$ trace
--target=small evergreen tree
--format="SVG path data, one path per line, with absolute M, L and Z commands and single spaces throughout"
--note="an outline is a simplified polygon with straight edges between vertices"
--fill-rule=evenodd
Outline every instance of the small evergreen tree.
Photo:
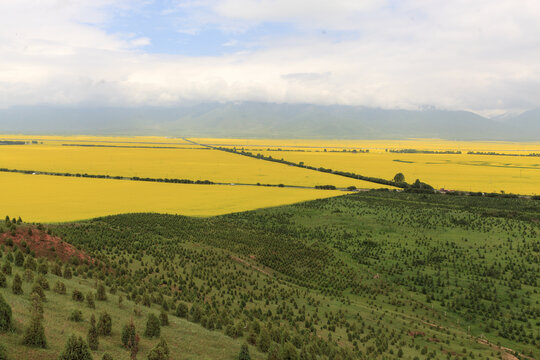
M 53 291 L 57 293 L 58 294 L 65 295 L 66 293 L 66 287 L 64 283 L 60 281 L 57 281 L 54 286 Z
M 23 294 L 22 283 L 21 276 L 20 278 L 19 274 L 15 274 L 12 285 L 12 290 L 13 294 L 17 295 L 21 295 Z
M 34 274 L 32 270 L 28 269 L 27 268 L 24 272 L 22 277 L 25 282 L 29 283 L 33 282 L 34 278 Z
M 270 346 L 267 358 L 267 360 L 281 360 L 280 350 L 278 344 L 274 343 Z
M 130 320 L 130 323 L 125 325 L 124 326 L 122 330 L 121 340 L 123 345 L 126 349 L 130 349 L 130 344 L 134 344 L 136 336 L 137 336 L 135 326 L 132 320 Z
M 36 281 L 42 288 L 44 290 L 49 290 L 50 288 L 50 286 L 48 281 L 45 277 L 45 276 L 41 274 L 37 277 Z
M 48 266 L 46 262 L 40 262 L 37 269 L 38 273 L 45 275 L 48 273 Z
M 32 298 L 31 317 L 30 324 L 26 329 L 24 334 L 22 343 L 25 345 L 30 347 L 45 348 L 47 347 L 47 343 L 43 326 L 42 321 L 43 316 L 42 311 L 39 310 L 41 303 L 39 296 L 34 294 Z
M 156 315 L 152 314 L 149 314 L 147 319 L 146 326 L 144 334 L 144 336 L 150 338 L 155 337 L 159 337 L 160 335 L 160 322 Z
M 97 350 L 99 345 L 99 341 L 98 334 L 96 326 L 96 322 L 95 317 L 96 316 L 92 315 L 90 321 L 90 327 L 88 331 L 87 338 L 88 346 L 93 350 Z
M 17 250 L 15 254 L 15 260 L 14 262 L 15 266 L 19 267 L 23 266 L 24 262 L 24 256 L 21 251 Z
M 101 360 L 113 360 L 112 356 L 108 353 L 104 353 Z
M 43 314 L 44 312 L 42 300 L 40 296 L 36 293 L 32 293 L 31 295 L 30 310 L 31 314 L 38 316 L 42 319 L 43 319 Z
M 64 270 L 63 277 L 66 279 L 71 279 L 72 277 L 72 272 L 70 266 L 66 264 Z
M 29 270 L 34 271 L 37 269 L 37 265 L 36 262 L 32 256 L 27 256 L 23 266 L 25 270 L 26 269 Z
M 112 320 L 110 315 L 106 312 L 105 312 L 100 315 L 97 326 L 98 334 L 102 336 L 109 336 L 111 335 L 112 327 Z
M 6 275 L 11 275 L 12 273 L 12 268 L 8 260 L 3 264 L 2 268 L 2 272 Z
M 0 345 L 0 360 L 9 360 L 9 358 L 7 354 L 7 350 L 5 348 L 1 343 Z
M 82 312 L 79 310 L 73 310 L 69 317 L 69 320 L 75 322 L 81 322 L 82 320 Z
M 298 359 L 298 355 L 297 351 L 295 347 L 292 343 L 288 342 L 284 344 L 281 358 L 284 360 L 296 360 Z
M 31 292 L 31 294 L 36 294 L 39 296 L 42 301 L 44 301 L 46 300 L 46 296 L 40 284 L 36 282 L 33 286 Z
M 84 300 L 84 296 L 82 292 L 76 289 L 74 289 L 72 293 L 72 298 L 74 301 L 83 302 Z
M 186 304 L 182 302 L 179 302 L 178 306 L 177 306 L 175 315 L 178 317 L 185 318 L 187 317 L 188 312 L 188 308 Z
M 0 271 L 0 288 L 6 288 L 7 286 L 7 280 L 6 276 L 2 273 Z
M 90 291 L 89 291 L 86 296 L 86 298 L 87 306 L 92 309 L 95 309 L 95 305 L 93 293 Z
M 159 343 L 149 352 L 147 359 L 150 360 L 168 360 L 170 359 L 170 355 L 167 343 L 166 342 L 163 338 L 161 338 Z
M 67 342 L 63 352 L 61 354 L 58 359 L 61 360 L 93 360 L 88 344 L 84 341 L 82 337 L 76 337 L 75 335 L 71 335 Z
M 161 326 L 168 326 L 169 324 L 168 314 L 164 311 L 162 310 L 159 317 Z
M 101 283 L 99 285 L 98 283 L 96 299 L 99 301 L 106 301 L 107 299 L 106 290 L 105 286 Z
M 12 310 L 9 304 L 5 301 L 4 297 L 0 293 L 0 332 L 4 332 L 10 330 L 12 327 Z
M 247 344 L 243 344 L 241 347 L 241 348 L 240 352 L 238 356 L 238 360 L 251 360 L 250 354 L 249 353 L 249 349 Z
M 260 332 L 258 342 L 257 342 L 259 350 L 263 352 L 268 352 L 270 348 L 271 344 L 271 337 L 269 332 L 265 326 Z

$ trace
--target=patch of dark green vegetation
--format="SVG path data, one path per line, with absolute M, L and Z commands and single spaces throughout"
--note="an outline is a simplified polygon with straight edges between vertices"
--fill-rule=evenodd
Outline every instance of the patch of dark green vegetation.
M 98 218 L 90 221 L 52 226 L 53 233 L 99 259 L 106 267 L 78 266 L 78 275 L 100 279 L 138 305 L 165 304 L 170 311 L 212 330 L 221 331 L 231 337 L 242 337 L 265 353 L 276 347 L 280 357 L 287 351 L 317 359 L 382 358 L 499 358 L 500 345 L 523 357 L 538 358 L 540 354 L 540 300 L 538 279 L 540 272 L 540 203 L 529 199 L 372 191 L 281 207 L 208 218 L 192 218 L 180 216 L 151 214 L 131 214 Z

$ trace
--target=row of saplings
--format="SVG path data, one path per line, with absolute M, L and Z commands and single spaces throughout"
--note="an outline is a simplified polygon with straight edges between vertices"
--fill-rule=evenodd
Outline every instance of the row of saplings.
M 90 350 L 97 350 L 99 345 L 99 336 L 111 336 L 112 320 L 109 314 L 105 312 L 100 315 L 98 323 L 92 314 L 86 342 L 82 337 L 73 335 L 68 340 L 59 360 L 84 360 L 93 359 Z M 42 282 L 35 282 L 30 295 L 30 322 L 23 335 L 22 344 L 26 346 L 37 348 L 48 348 L 43 323 L 43 303 L 46 299 L 44 288 L 49 289 L 47 280 L 42 288 Z M 136 359 L 138 351 L 139 336 L 136 332 L 132 321 L 124 327 L 122 333 L 122 345 L 130 351 L 131 359 Z M 13 330 L 11 307 L 0 293 L 0 333 Z M 168 325 L 168 319 L 162 317 L 161 323 L 155 314 L 149 314 L 144 335 L 149 338 L 160 337 L 160 324 Z M 163 337 L 158 344 L 148 353 L 148 360 L 169 360 L 169 349 Z M 12 286 L 12 292 L 16 295 L 23 294 L 21 277 L 16 274 Z M 71 314 L 69 319 L 76 322 L 82 320 L 82 313 L 77 310 Z M 9 360 L 6 349 L 0 343 L 0 360 Z M 100 285 L 97 297 L 103 299 L 103 289 Z M 101 360 L 112 360 L 111 356 L 105 352 Z M 55 287 L 55 291 L 62 292 L 61 287 Z M 62 291 L 65 293 L 65 286 Z
M 63 360 L 93 360 L 91 350 L 97 350 L 99 346 L 99 336 L 110 336 L 112 331 L 112 320 L 109 314 L 105 312 L 100 315 L 98 323 L 92 314 L 86 341 L 81 336 L 71 335 L 58 359 Z M 30 313 L 30 322 L 23 335 L 22 344 L 26 346 L 37 348 L 48 348 L 43 323 L 43 302 L 47 299 L 41 284 L 37 283 L 32 287 Z M 140 337 L 136 330 L 134 323 L 131 321 L 122 328 L 121 339 L 123 346 L 129 351 L 131 360 L 137 359 Z M 159 318 L 153 314 L 148 314 L 144 336 L 150 338 L 160 337 L 161 325 L 168 325 L 168 316 L 163 312 Z M 5 332 L 13 330 L 11 307 L 0 293 L 0 332 Z M 170 353 L 166 342 L 162 337 L 159 342 L 147 355 L 147 360 L 170 360 Z M 248 360 L 250 357 L 247 345 L 243 345 L 238 356 L 238 360 Z M 70 315 L 69 320 L 77 322 L 82 321 L 82 313 L 77 309 Z M 0 344 L 0 360 L 10 360 L 5 347 Z M 21 295 L 22 291 L 17 290 L 20 286 L 20 276 L 18 281 L 14 278 L 14 293 Z M 112 360 L 112 356 L 106 352 L 101 360 Z

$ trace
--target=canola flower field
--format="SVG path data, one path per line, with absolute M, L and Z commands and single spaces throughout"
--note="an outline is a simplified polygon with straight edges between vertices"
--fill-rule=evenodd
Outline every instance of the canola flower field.
M 245 157 L 221 151 L 204 148 L 193 148 L 192 143 L 182 148 L 152 148 L 65 146 L 56 143 L 49 145 L 45 142 L 44 144 L 16 145 L 3 146 L 0 150 L 0 168 L 28 170 L 47 172 L 63 172 L 84 174 L 135 177 L 166 178 L 200 180 L 207 180 L 220 183 L 289 185 L 298 186 L 334 185 L 338 187 L 379 188 L 378 184 L 326 174 Z
M 158 137 L 33 136 L 23 135 L 0 135 L 0 143 L 14 141 L 25 142 L 17 145 L 0 145 L 0 168 L 35 171 L 128 177 L 206 180 L 223 185 L 200 185 L 24 174 L 0 172 L 0 187 L 12 190 L 4 192 L 0 208 L 5 213 L 36 222 L 60 222 L 128 212 L 154 212 L 201 216 L 217 215 L 340 195 L 350 186 L 362 189 L 389 187 L 374 183 L 258 159 L 209 148 L 207 146 L 234 148 L 306 165 L 360 174 L 365 176 L 390 179 L 400 171 L 411 184 L 417 178 L 437 188 L 468 191 L 501 192 L 531 195 L 540 194 L 540 156 L 523 156 L 540 153 L 540 143 L 482 142 L 460 142 L 428 139 L 398 140 L 345 140 L 191 139 Z M 314 190 L 314 186 L 333 185 L 342 190 Z M 494 155 L 472 155 L 469 151 L 498 154 Z M 415 149 L 418 153 L 402 153 L 403 149 Z M 434 152 L 457 152 L 451 154 Z M 269 184 L 274 186 L 256 186 Z
M 142 182 L 125 180 L 97 179 L 4 173 L 0 173 L 0 185 L 7 189 L 0 205 L 1 213 L 16 217 L 21 216 L 25 221 L 40 222 L 57 222 L 81 220 L 102 216 L 126 213 L 149 212 L 176 214 L 191 216 L 211 216 L 244 211 L 342 195 L 343 191 L 247 186 L 201 185 Z
M 244 149 L 253 153 L 317 167 L 357 173 L 366 176 L 390 179 L 398 172 L 404 173 L 407 182 L 414 182 L 417 178 L 439 189 L 484 192 L 500 192 L 531 195 L 540 195 L 540 156 L 524 156 L 531 154 L 540 155 L 540 143 L 486 142 L 462 142 L 426 139 L 421 140 L 384 141 L 380 140 L 354 141 L 293 140 L 281 141 L 272 140 L 212 139 L 196 139 L 200 143 L 207 143 L 230 148 Z M 434 153 L 413 153 L 391 152 L 409 149 L 430 152 L 456 152 L 456 154 Z M 469 154 L 469 152 L 495 153 L 500 155 L 489 155 Z M 283 144 L 276 147 L 276 143 Z

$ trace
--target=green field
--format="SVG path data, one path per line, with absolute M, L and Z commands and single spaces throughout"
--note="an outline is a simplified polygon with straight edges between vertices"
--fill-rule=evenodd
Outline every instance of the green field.
M 83 222 L 49 225 L 48 231 L 99 260 L 94 264 L 71 260 L 68 265 L 76 275 L 71 280 L 54 276 L 55 261 L 49 261 L 47 279 L 52 287 L 58 281 L 63 281 L 68 289 L 65 295 L 45 290 L 44 323 L 48 349 L 32 349 L 21 344 L 22 334 L 29 321 L 30 282 L 24 284 L 24 295 L 14 295 L 11 290 L 14 275 L 6 275 L 7 287 L 0 290 L 13 311 L 14 330 L 1 334 L 0 340 L 11 359 L 56 359 L 63 348 L 68 334 L 75 333 L 87 337 L 90 315 L 106 311 L 112 316 L 112 335 L 100 337 L 99 349 L 93 353 L 96 360 L 106 351 L 115 359 L 128 359 L 130 354 L 120 344 L 121 327 L 132 318 L 141 337 L 138 358 L 143 359 L 159 340 L 143 337 L 147 313 L 168 313 L 170 325 L 162 327 L 162 335 L 171 350 L 171 359 L 235 359 L 243 343 L 250 343 L 251 358 L 304 359 L 497 359 L 515 354 L 523 358 L 540 358 L 540 314 L 538 277 L 540 273 L 540 201 L 527 199 L 399 193 L 388 191 L 370 191 L 286 206 L 207 218 L 152 214 L 129 214 L 99 218 Z M 25 270 L 11 262 L 14 248 L 20 247 L 27 258 L 33 255 L 33 243 L 41 232 L 33 226 L 33 237 L 27 234 L 29 224 L 2 224 L 4 233 L 2 264 L 10 263 L 14 273 L 22 274 Z M 108 301 L 96 301 L 96 310 L 71 299 L 72 289 L 94 293 L 99 283 L 105 283 Z M 82 310 L 84 322 L 78 323 L 67 321 L 73 309 Z M 190 310 L 186 317 L 174 316 L 179 303 L 186 304 Z M 41 249 L 41 254 L 53 259 L 60 250 Z M 278 349 L 277 357 L 268 356 L 266 343 Z M 6 245 L 6 235 L 16 240 L 13 246 Z M 121 294 L 124 301 L 120 308 L 117 300 Z

